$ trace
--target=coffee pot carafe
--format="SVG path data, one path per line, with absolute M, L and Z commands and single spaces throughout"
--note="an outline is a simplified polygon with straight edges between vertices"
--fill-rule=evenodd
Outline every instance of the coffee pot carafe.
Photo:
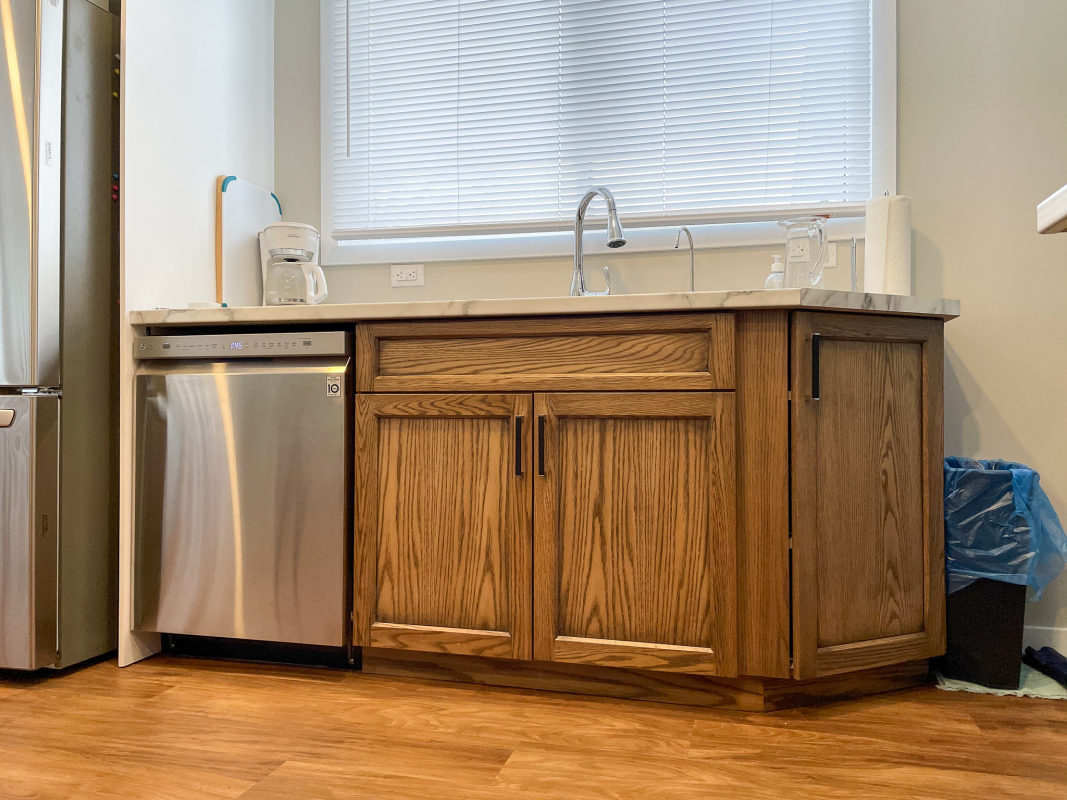
M 264 292 L 266 305 L 311 304 L 322 302 L 327 296 L 325 279 L 321 268 L 317 264 L 285 258 L 277 258 L 269 262 Z
M 282 222 L 269 225 L 260 234 L 260 245 L 263 268 L 263 305 L 292 305 L 321 303 L 327 296 L 327 286 L 322 269 L 316 262 L 319 246 L 319 234 L 313 226 L 300 223 Z

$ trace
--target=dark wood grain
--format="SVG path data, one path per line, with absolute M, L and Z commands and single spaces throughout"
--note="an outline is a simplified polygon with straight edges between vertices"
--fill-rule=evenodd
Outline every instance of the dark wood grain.
M 535 658 L 605 664 L 618 663 L 730 676 L 736 674 L 736 581 L 733 396 L 724 393 L 590 394 L 538 395 L 535 399 L 537 417 L 546 417 L 546 476 L 535 478 Z
M 576 317 L 463 320 L 442 322 L 374 323 L 361 325 L 357 338 L 357 387 L 364 392 L 584 391 L 732 389 L 734 377 L 733 316 L 726 313 L 629 315 L 618 317 Z
M 929 635 L 924 630 L 912 633 L 895 635 L 879 638 L 870 638 L 843 644 L 818 647 L 816 666 L 820 675 L 832 675 L 866 668 L 872 664 L 891 664 L 907 662 L 916 659 L 926 658 L 933 648 Z
M 376 622 L 493 631 L 508 630 L 508 586 L 504 571 L 508 493 L 505 477 L 510 461 L 510 420 L 419 417 L 379 418 L 378 479 L 379 483 Z
M 815 410 L 817 448 L 818 494 L 812 500 L 816 503 L 819 601 L 817 609 L 819 648 L 922 632 L 924 620 L 924 552 L 922 440 L 922 344 L 828 339 L 821 344 L 822 397 Z
M 523 475 L 515 475 L 515 416 L 531 417 L 531 398 L 527 395 L 362 395 L 357 398 L 357 494 L 355 624 L 353 639 L 357 644 L 433 650 L 443 652 L 530 657 L 531 507 L 530 428 L 524 428 Z
M 715 654 L 711 647 L 649 643 L 637 645 L 632 643 L 637 637 L 624 641 L 586 637 L 564 636 L 556 637 L 553 643 L 553 658 L 555 662 L 586 664 L 615 667 L 685 673 L 697 675 L 717 675 L 720 671 Z
M 599 335 L 529 336 L 407 339 L 382 340 L 379 351 L 380 375 L 389 377 L 410 376 L 619 374 L 692 374 L 706 371 L 708 355 L 708 336 L 701 332 L 676 333 L 626 333 Z
M 376 622 L 371 627 L 370 645 L 377 648 L 394 648 L 467 655 L 511 658 L 515 646 L 509 633 L 482 629 L 451 629 L 439 624 L 429 626 Z
M 724 708 L 751 711 L 763 711 L 763 678 L 715 678 L 672 671 L 636 669 L 623 665 L 605 666 L 583 663 L 502 660 L 421 652 L 369 649 L 364 651 L 363 671 L 372 674 L 507 687 L 530 688 L 547 691 L 675 704 L 706 708 Z
M 708 455 L 709 423 L 704 419 L 594 418 L 564 417 L 558 421 L 559 463 L 559 586 L 558 636 L 710 648 L 710 535 Z
M 739 670 L 742 674 L 790 678 L 789 513 L 789 328 L 787 311 L 754 311 L 735 314 L 737 350 L 737 396 L 738 480 L 737 490 L 738 562 L 738 616 Z
M 795 675 L 804 678 L 930 657 L 943 652 L 943 532 L 941 526 L 941 321 L 795 312 L 792 332 L 793 386 L 793 615 Z M 821 334 L 821 400 L 811 400 L 811 335 Z

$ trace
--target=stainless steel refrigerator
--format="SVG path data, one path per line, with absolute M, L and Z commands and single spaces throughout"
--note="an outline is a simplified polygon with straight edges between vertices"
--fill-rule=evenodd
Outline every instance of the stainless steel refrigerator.
M 116 646 L 117 525 L 115 518 L 114 385 L 117 279 L 117 165 L 118 18 L 103 0 L 0 0 L 0 236 L 0 668 L 29 669 L 67 666 L 110 651 Z

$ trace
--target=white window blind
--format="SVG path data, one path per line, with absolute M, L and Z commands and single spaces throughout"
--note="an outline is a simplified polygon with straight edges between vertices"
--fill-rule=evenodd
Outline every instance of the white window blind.
M 733 211 L 779 213 L 825 203 L 829 207 L 868 200 L 872 184 L 872 0 L 341 0 L 334 0 L 329 225 L 336 240 L 560 230 L 570 226 L 578 199 L 591 186 L 606 185 L 615 192 L 623 219 L 629 225 L 670 224 Z

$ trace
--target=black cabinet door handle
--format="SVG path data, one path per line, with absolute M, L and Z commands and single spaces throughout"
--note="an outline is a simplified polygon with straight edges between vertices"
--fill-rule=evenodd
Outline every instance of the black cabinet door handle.
M 545 439 L 546 419 L 546 415 L 539 415 L 538 420 L 538 475 L 542 477 L 546 476 L 545 465 Z
M 820 346 L 821 336 L 817 333 L 812 333 L 811 338 L 811 400 L 820 400 Z
M 515 445 L 514 449 L 515 457 L 515 475 L 520 477 L 523 473 L 522 433 L 524 417 L 520 415 L 515 417 L 514 431 L 515 429 Z

